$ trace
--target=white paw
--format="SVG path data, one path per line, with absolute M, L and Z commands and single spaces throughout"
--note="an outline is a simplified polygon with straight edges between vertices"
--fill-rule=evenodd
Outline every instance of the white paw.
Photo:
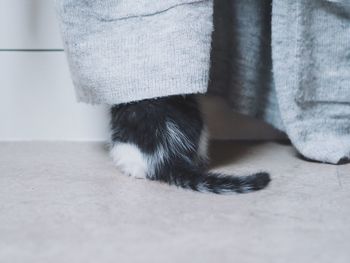
M 138 166 L 137 164 L 129 163 L 130 164 L 126 164 L 116 165 L 117 169 L 122 173 L 128 176 L 133 177 L 137 179 L 144 179 L 146 178 L 146 174 L 143 168 L 143 167 Z
M 122 173 L 135 178 L 142 178 L 142 179 L 146 178 L 148 171 L 148 164 L 143 154 L 136 145 L 127 143 L 117 143 L 111 148 L 110 154 L 116 166 Z

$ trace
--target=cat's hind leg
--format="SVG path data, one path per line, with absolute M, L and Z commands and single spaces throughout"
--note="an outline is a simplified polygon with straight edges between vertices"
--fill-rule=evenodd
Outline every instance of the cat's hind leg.
M 116 166 L 122 173 L 135 178 L 142 179 L 146 178 L 150 168 L 145 155 L 140 150 L 136 145 L 129 143 L 125 143 L 117 142 L 111 147 L 110 154 Z

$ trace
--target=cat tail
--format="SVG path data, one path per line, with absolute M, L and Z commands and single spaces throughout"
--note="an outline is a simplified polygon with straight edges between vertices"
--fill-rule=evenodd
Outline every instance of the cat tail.
M 260 172 L 253 174 L 245 176 L 234 176 L 226 175 L 218 173 L 210 172 L 202 172 L 191 169 L 181 169 L 176 172 L 172 171 L 173 172 L 168 173 L 166 177 L 158 178 L 161 181 L 178 186 L 183 188 L 190 189 L 201 192 L 209 192 L 217 194 L 242 193 L 246 193 L 255 191 L 263 189 L 268 185 L 271 179 L 269 174 L 265 172 Z

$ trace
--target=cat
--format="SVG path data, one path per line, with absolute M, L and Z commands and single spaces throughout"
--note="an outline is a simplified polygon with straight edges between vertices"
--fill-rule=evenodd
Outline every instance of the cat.
M 112 106 L 111 111 L 111 143 L 110 154 L 119 170 L 123 173 L 133 177 L 154 180 L 201 192 L 209 192 L 218 194 L 231 193 L 244 193 L 265 188 L 270 182 L 269 173 L 261 172 L 245 176 L 232 176 L 208 172 L 208 133 L 200 112 L 198 102 L 195 95 L 177 95 L 173 96 L 145 100 Z

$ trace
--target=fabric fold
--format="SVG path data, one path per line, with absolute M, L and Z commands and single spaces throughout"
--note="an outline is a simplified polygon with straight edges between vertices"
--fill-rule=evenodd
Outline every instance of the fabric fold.
M 273 68 L 276 92 L 283 122 L 286 128 L 286 132 L 296 148 L 307 158 L 323 162 L 336 164 L 350 157 L 350 23 L 350 10 L 345 7 L 350 5 L 344 1 L 329 1 L 321 0 L 317 1 L 295 0 L 291 1 L 273 1 L 272 24 L 272 34 Z

